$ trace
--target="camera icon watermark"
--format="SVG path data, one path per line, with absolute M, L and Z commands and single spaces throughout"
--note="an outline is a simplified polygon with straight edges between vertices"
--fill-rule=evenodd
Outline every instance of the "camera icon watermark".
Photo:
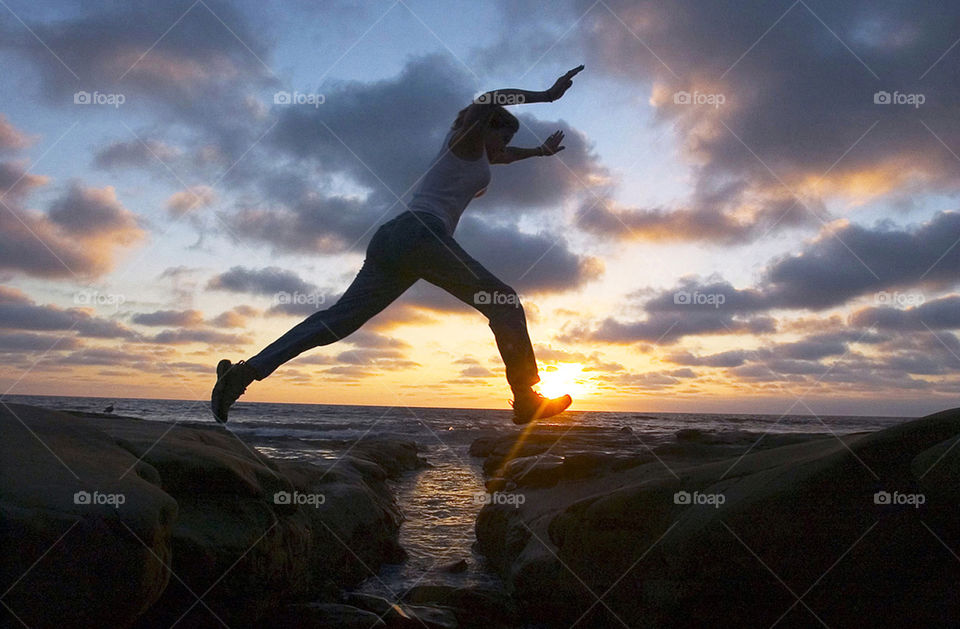
M 102 93 L 95 91 L 91 93 L 86 91 L 81 90 L 74 93 L 73 99 L 74 105 L 108 105 L 116 108 L 125 103 L 126 99 L 124 94 L 120 93 Z
M 892 93 L 882 90 L 876 92 L 873 97 L 874 104 L 881 105 L 909 105 L 918 108 L 925 103 L 926 99 L 924 94 L 920 93 L 902 93 L 895 91 Z
M 920 305 L 924 303 L 925 299 L 924 294 L 917 292 L 894 292 L 880 291 L 875 294 L 875 303 L 879 305 L 886 306 L 911 307 Z
M 682 490 L 674 493 L 673 498 L 674 504 L 681 505 L 705 505 L 712 506 L 717 509 L 725 503 L 726 497 L 721 493 L 700 493 L 699 491 L 689 492 Z
M 525 98 L 523 94 L 514 94 L 502 93 L 498 91 L 493 91 L 480 94 L 473 99 L 474 104 L 489 104 L 505 106 L 525 103 Z
M 917 509 L 926 502 L 925 494 L 919 493 L 902 493 L 898 491 L 890 492 L 881 490 L 876 492 L 873 497 L 874 504 L 887 506 L 896 505 L 904 505 L 911 506 Z
M 717 109 L 726 102 L 726 96 L 722 93 L 702 93 L 698 91 L 690 92 L 681 90 L 674 93 L 673 98 L 674 103 L 680 105 L 703 105 L 712 106 Z
M 275 92 L 273 98 L 273 103 L 277 105 L 308 105 L 316 108 L 325 103 L 325 95 L 321 93 L 302 93 L 298 91 L 289 92 L 283 90 Z
M 273 499 L 274 504 L 281 505 L 301 505 L 310 506 L 317 508 L 325 503 L 325 495 L 320 493 L 304 493 L 297 491 L 292 492 L 282 491 L 274 492 Z
M 318 293 L 302 293 L 298 291 L 291 292 L 283 291 L 279 291 L 274 296 L 274 305 L 309 305 L 318 308 L 325 303 L 326 298 L 325 295 Z
M 489 504 L 512 506 L 516 508 L 525 503 L 526 499 L 524 494 L 520 493 L 506 493 L 496 491 L 492 493 L 478 492 L 474 494 L 474 504 L 491 505 Z
M 725 303 L 727 297 L 722 293 L 703 293 L 699 291 L 688 291 L 683 290 L 677 291 L 673 294 L 673 303 L 679 305 L 691 305 L 702 306 L 706 305 L 718 308 Z
M 126 301 L 125 295 L 118 293 L 102 293 L 96 290 L 82 290 L 74 293 L 73 298 L 74 303 L 81 306 L 112 306 L 115 310 L 119 310 L 120 306 Z
M 474 294 L 473 301 L 474 305 L 511 305 L 518 308 L 521 304 L 521 299 L 517 293 L 502 293 L 498 291 L 491 292 L 487 291 L 478 291 Z
M 104 505 L 108 505 L 116 508 L 125 503 L 127 497 L 122 493 L 102 493 L 98 491 L 90 492 L 82 490 L 73 494 L 73 502 L 77 505 L 89 505 L 93 506 Z

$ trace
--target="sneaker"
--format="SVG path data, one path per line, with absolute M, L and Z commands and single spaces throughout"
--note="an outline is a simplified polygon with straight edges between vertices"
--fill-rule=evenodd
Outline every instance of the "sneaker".
M 572 403 L 572 397 L 568 395 L 550 399 L 534 391 L 530 391 L 530 393 L 509 402 L 513 408 L 513 423 L 518 424 L 526 424 L 533 421 L 557 415 L 567 409 Z
M 216 420 L 222 423 L 228 422 L 228 412 L 233 403 L 244 393 L 247 386 L 255 379 L 256 375 L 252 368 L 243 361 L 233 364 L 228 359 L 222 359 L 217 366 L 217 374 L 218 378 L 211 395 L 211 409 Z

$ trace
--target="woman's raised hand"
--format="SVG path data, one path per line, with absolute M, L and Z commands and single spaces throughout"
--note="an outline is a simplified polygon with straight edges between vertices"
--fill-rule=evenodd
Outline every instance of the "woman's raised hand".
M 547 94 L 551 102 L 561 98 L 564 94 L 572 85 L 572 78 L 584 69 L 584 65 L 581 65 L 569 71 L 557 79 L 553 86 L 547 90 Z
M 540 147 L 543 156 L 553 155 L 564 149 L 565 147 L 561 145 L 564 135 L 562 131 L 558 130 L 550 136 L 547 139 Z

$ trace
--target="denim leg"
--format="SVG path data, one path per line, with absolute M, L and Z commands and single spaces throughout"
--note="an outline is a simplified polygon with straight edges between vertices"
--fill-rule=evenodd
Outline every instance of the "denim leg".
M 487 318 L 506 368 L 506 379 L 514 390 L 528 387 L 540 381 L 536 361 L 526 325 L 525 314 L 516 292 L 486 269 L 483 265 L 474 259 L 449 235 L 442 233 L 431 233 L 429 237 L 422 239 L 416 251 L 418 276 L 445 290 L 465 303 L 477 309 Z
M 329 344 L 344 338 L 358 329 L 367 321 L 387 307 L 416 281 L 416 277 L 403 272 L 395 267 L 383 250 L 384 241 L 391 235 L 391 230 L 381 228 L 371 241 L 367 251 L 367 258 L 358 274 L 346 291 L 334 305 L 311 315 L 246 362 L 257 372 L 257 379 L 261 380 L 269 375 L 279 366 L 311 348 Z

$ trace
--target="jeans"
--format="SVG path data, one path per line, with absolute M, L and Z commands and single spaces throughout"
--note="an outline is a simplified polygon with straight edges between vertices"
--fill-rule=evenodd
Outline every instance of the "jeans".
M 515 291 L 497 278 L 469 255 L 446 231 L 442 219 L 429 214 L 407 211 L 383 225 L 376 231 L 367 248 L 365 261 L 353 282 L 334 305 L 311 315 L 247 361 L 261 381 L 285 362 L 314 347 L 330 344 L 348 336 L 398 298 L 420 278 L 441 288 L 482 313 L 488 320 L 506 369 L 506 379 L 514 390 L 526 388 L 539 382 L 534 354 L 526 326 L 525 314 Z

